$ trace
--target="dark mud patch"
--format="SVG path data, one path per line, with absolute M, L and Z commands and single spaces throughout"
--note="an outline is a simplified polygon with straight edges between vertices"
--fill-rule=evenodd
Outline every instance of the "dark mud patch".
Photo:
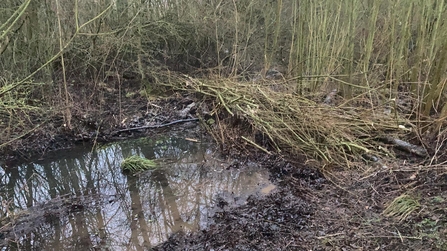
M 187 235 L 180 233 L 173 235 L 167 242 L 152 250 L 286 250 L 296 248 L 297 243 L 303 241 L 303 237 L 307 231 L 309 219 L 315 210 L 309 203 L 287 191 L 283 190 L 261 199 L 250 197 L 247 204 L 234 209 L 230 211 L 218 210 L 213 217 L 214 223 L 200 232 Z M 223 202 L 218 205 L 223 208 L 227 202 Z
M 303 166 L 304 161 L 298 161 L 294 164 L 279 158 L 268 158 L 263 160 L 270 169 L 272 176 L 278 185 L 277 192 L 260 199 L 251 199 L 248 204 L 238 207 L 228 207 L 229 202 L 223 201 L 213 218 L 213 223 L 207 228 L 195 233 L 176 233 L 165 243 L 159 246 L 154 250 L 447 250 L 447 210 L 445 206 L 447 201 L 446 176 L 445 170 L 419 170 L 410 165 L 403 171 L 404 160 L 386 170 L 381 169 L 357 170 L 334 170 L 324 175 L 312 168 Z M 420 206 L 406 218 L 402 219 L 388 216 L 383 213 L 391 201 L 401 194 L 410 194 L 416 198 Z
M 311 199 L 313 189 L 321 189 L 326 182 L 322 175 L 314 169 L 297 166 L 280 158 L 260 156 L 258 161 L 262 161 L 266 167 L 270 167 L 271 176 L 279 185 L 271 194 L 261 197 L 250 197 L 245 205 L 234 207 L 233 201 L 223 198 L 217 205 L 208 227 L 198 232 L 192 233 L 177 233 L 171 236 L 169 240 L 152 250 L 307 250 L 306 247 L 313 246 L 307 243 L 313 239 L 314 234 L 311 222 L 314 215 L 319 208 Z

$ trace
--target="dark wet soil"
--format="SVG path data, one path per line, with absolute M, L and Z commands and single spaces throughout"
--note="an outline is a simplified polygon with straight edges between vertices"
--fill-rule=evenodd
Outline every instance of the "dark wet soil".
M 70 148 L 79 144 L 94 144 L 98 142 L 108 142 L 150 135 L 177 128 L 188 131 L 188 126 L 197 126 L 197 121 L 190 121 L 186 126 L 181 122 L 196 119 L 195 111 L 200 106 L 195 104 L 192 109 L 184 109 L 193 102 L 193 98 L 187 94 L 171 93 L 160 90 L 164 95 L 142 93 L 143 88 L 137 83 L 133 81 L 123 82 L 120 92 L 117 86 L 110 88 L 105 86 L 95 87 L 99 84 L 85 82 L 70 86 L 71 91 L 72 105 L 70 111 L 71 117 L 70 121 L 71 127 L 68 126 L 63 114 L 63 110 L 51 113 L 41 114 L 33 114 L 33 119 L 38 126 L 36 129 L 31 123 L 29 127 L 30 133 L 13 141 L 5 147 L 0 149 L 0 155 L 7 166 L 16 164 L 31 159 L 44 158 L 47 153 L 57 150 Z M 77 91 L 83 89 L 93 91 L 89 93 Z M 131 130 L 138 127 L 148 127 L 140 130 Z M 42 119 L 46 122 L 41 123 Z
M 217 213 L 214 217 L 215 223 L 208 228 L 200 232 L 189 235 L 179 233 L 172 236 L 169 241 L 154 250 L 284 250 L 297 248 L 297 243 L 302 242 L 304 236 L 307 231 L 309 220 L 314 211 L 312 207 L 300 198 L 287 191 L 280 191 L 275 194 L 261 199 L 251 198 L 247 204 L 231 211 L 222 211 Z
M 271 168 L 272 176 L 279 185 L 278 191 L 263 198 L 252 198 L 245 206 L 224 208 L 214 215 L 214 221 L 207 229 L 191 234 L 178 233 L 154 250 L 446 250 L 446 236 L 447 210 L 445 206 L 447 193 L 446 187 L 447 175 L 428 174 L 412 179 L 412 175 L 407 172 L 399 172 L 389 175 L 392 170 L 377 173 L 369 178 L 362 179 L 360 171 L 334 171 L 338 178 L 337 183 L 325 177 L 315 169 L 291 163 L 278 158 L 269 158 L 263 162 Z M 418 184 L 420 203 L 426 207 L 402 221 L 386 217 L 382 213 L 388 200 L 395 197 L 416 183 Z M 432 176 L 433 180 L 428 184 L 424 177 Z M 223 202 L 221 206 L 225 207 L 231 202 Z M 390 176 L 400 176 L 397 180 Z
M 270 158 L 262 160 L 266 166 L 274 164 L 272 170 L 272 177 L 277 181 L 294 177 L 301 178 L 300 185 L 292 187 L 284 184 L 285 180 L 278 183 L 284 183 L 276 191 L 269 195 L 259 198 L 254 196 L 250 197 L 245 205 L 237 207 L 232 207 L 233 201 L 222 200 L 218 205 L 209 227 L 198 232 L 189 234 L 179 233 L 172 236 L 169 240 L 153 250 L 299 250 L 306 245 L 307 240 L 313 239 L 310 224 L 311 220 L 317 209 L 316 205 L 310 202 L 308 190 L 312 188 L 321 188 L 325 181 L 323 177 L 316 171 L 308 168 L 297 168 L 279 159 Z
M 228 144 L 221 149 L 234 149 L 226 153 L 237 155 L 242 159 L 247 158 L 254 159 L 271 170 L 272 181 L 279 186 L 274 193 L 260 198 L 251 197 L 245 205 L 234 205 L 234 201 L 222 198 L 208 227 L 194 233 L 179 233 L 172 235 L 168 241 L 153 250 L 354 250 L 447 250 L 447 170 L 445 166 L 427 169 L 414 160 L 410 163 L 403 159 L 397 159 L 383 165 L 377 165 L 373 163 L 359 163 L 355 170 L 335 169 L 325 170 L 313 161 L 302 157 L 266 156 L 254 150 L 250 152 L 244 151 L 242 156 L 236 145 Z M 188 122 L 160 128 L 151 128 L 139 130 L 119 131 L 127 128 L 164 124 L 179 120 L 197 117 L 197 108 L 203 108 L 199 103 L 185 114 L 179 113 L 195 101 L 193 97 L 185 94 L 175 93 L 168 97 L 152 99 L 136 94 L 131 96 L 121 95 L 121 105 L 116 101 L 117 93 L 115 89 L 107 93 L 98 100 L 88 100 L 92 95 L 80 94 L 74 97 L 72 128 L 66 128 L 62 119 L 56 115 L 49 122 L 4 150 L 3 154 L 5 162 L 25 160 L 37 156 L 45 157 L 45 153 L 57 149 L 68 148 L 76 144 L 90 144 L 100 141 L 110 141 L 157 133 L 161 130 L 171 130 L 173 126 L 180 130 L 188 130 Z M 416 211 L 403 220 L 385 216 L 383 212 L 392 199 L 404 193 L 410 194 L 418 198 L 420 205 Z

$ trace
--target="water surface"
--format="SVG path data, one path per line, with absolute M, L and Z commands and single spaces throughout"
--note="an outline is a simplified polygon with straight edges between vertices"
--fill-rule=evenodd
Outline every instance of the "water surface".
M 38 161 L 32 162 L 15 167 L 0 166 L 0 212 L 3 216 L 26 215 L 24 222 L 7 233 L 0 234 L 0 241 L 5 243 L 5 239 L 16 239 L 3 245 L 2 250 L 145 250 L 166 240 L 170 234 L 181 229 L 187 232 L 205 228 L 211 223 L 210 216 L 218 198 L 223 197 L 230 197 L 238 204 L 242 204 L 250 194 L 270 192 L 272 187 L 268 180 L 268 171 L 259 169 L 254 163 L 244 163 L 219 157 L 214 144 L 207 142 L 198 142 L 177 136 L 161 136 L 157 138 L 144 138 L 105 145 L 94 151 L 84 147 L 58 153 L 52 160 Z M 124 157 L 137 155 L 150 159 L 157 159 L 162 165 L 158 170 L 145 172 L 135 175 L 125 175 L 121 172 L 120 165 Z M 4 221 L 0 227 L 6 228 Z

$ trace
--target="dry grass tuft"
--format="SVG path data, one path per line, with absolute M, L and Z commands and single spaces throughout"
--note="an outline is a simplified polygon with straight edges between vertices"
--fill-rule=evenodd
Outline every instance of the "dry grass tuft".
M 402 221 L 406 219 L 410 214 L 420 207 L 418 200 L 414 198 L 409 195 L 404 194 L 404 195 L 399 196 L 392 201 L 387 207 L 384 211 L 383 214 L 388 217 L 395 217 L 398 221 Z

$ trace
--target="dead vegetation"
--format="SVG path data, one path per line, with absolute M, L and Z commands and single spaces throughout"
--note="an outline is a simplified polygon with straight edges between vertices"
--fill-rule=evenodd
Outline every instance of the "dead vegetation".
M 341 101 L 336 104 L 328 104 L 323 102 L 324 94 L 320 95 L 320 99 L 306 97 L 297 93 L 294 88 L 293 82 L 284 80 L 279 81 L 245 82 L 236 81 L 231 79 L 220 79 L 214 80 L 193 78 L 186 76 L 171 76 L 171 86 L 178 90 L 199 94 L 206 101 L 215 105 L 212 115 L 219 116 L 222 112 L 233 118 L 238 118 L 244 121 L 244 127 L 252 128 L 251 135 L 241 135 L 241 139 L 250 145 L 266 153 L 287 154 L 291 155 L 302 154 L 323 162 L 323 166 L 334 166 L 355 167 L 356 163 L 367 160 L 377 162 L 382 158 L 396 157 L 395 147 L 407 152 L 409 156 L 419 157 L 423 158 L 428 156 L 423 144 L 418 136 L 418 132 L 414 122 L 408 116 L 397 111 L 389 112 L 387 106 L 379 106 L 369 107 L 360 105 L 354 106 L 348 105 L 358 100 L 352 98 L 349 103 Z M 231 132 L 224 129 L 219 121 L 213 121 L 213 127 L 217 130 L 213 133 L 224 142 L 222 135 Z M 255 136 L 260 134 L 269 144 L 260 141 Z M 228 135 L 227 138 L 234 138 L 234 135 Z M 284 90 L 277 91 L 278 87 Z M 412 145 L 409 141 L 417 143 Z

